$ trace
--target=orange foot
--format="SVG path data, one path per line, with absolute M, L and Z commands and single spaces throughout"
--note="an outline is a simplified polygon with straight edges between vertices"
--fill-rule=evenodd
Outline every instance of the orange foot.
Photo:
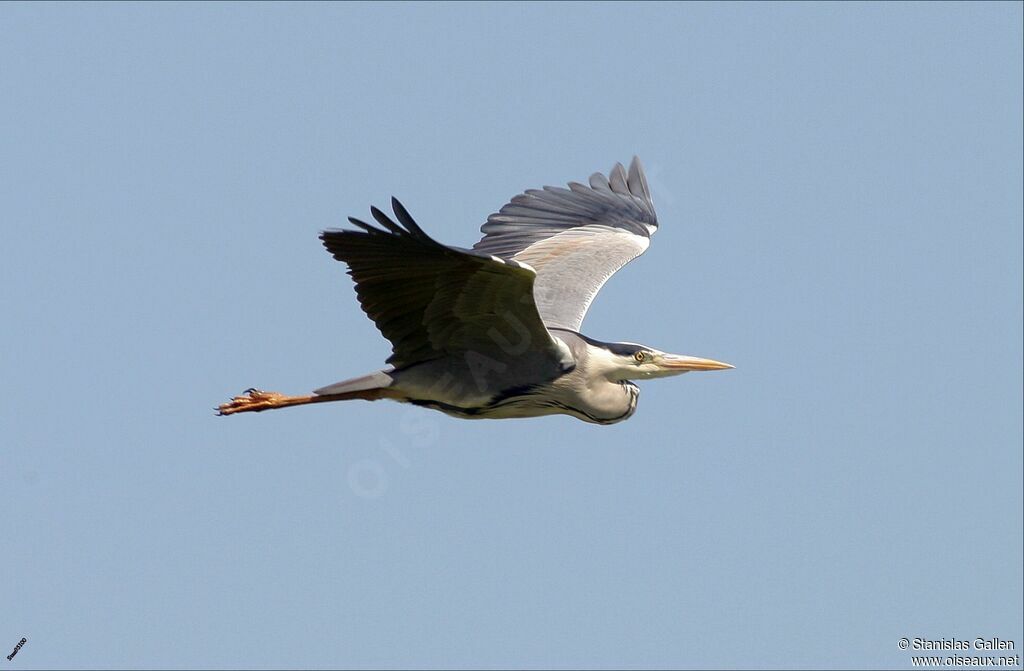
M 290 397 L 277 392 L 268 392 L 252 388 L 246 390 L 245 395 L 232 398 L 229 402 L 220 405 L 217 409 L 220 416 L 224 416 L 242 412 L 257 412 L 265 410 L 293 405 L 302 397 Z

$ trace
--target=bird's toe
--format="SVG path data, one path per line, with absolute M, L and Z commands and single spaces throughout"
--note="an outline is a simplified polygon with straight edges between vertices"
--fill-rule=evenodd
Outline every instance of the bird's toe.
M 240 412 L 257 412 L 279 406 L 281 400 L 285 398 L 282 394 L 275 392 L 267 392 L 253 388 L 245 390 L 244 396 L 236 396 L 229 401 L 217 407 L 218 415 L 223 416 L 234 414 Z

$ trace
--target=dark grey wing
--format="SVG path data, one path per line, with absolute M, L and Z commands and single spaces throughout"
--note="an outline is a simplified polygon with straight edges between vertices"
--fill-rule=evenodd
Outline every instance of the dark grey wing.
M 634 156 L 628 172 L 617 163 L 607 177 L 597 172 L 589 178 L 589 186 L 573 182 L 568 189 L 547 186 L 540 190 L 533 189 L 516 196 L 498 212 L 491 215 L 481 229 L 485 236 L 473 246 L 476 251 L 526 263 L 537 271 L 534 296 L 544 324 L 578 330 L 594 297 L 611 275 L 645 251 L 658 224 L 646 179 L 639 159 Z
M 451 355 L 461 355 L 471 351 L 501 362 L 518 357 L 532 357 L 550 361 L 553 370 L 560 370 L 562 354 L 542 322 L 532 297 L 536 274 L 532 269 L 518 262 L 442 245 L 425 234 L 396 199 L 391 199 L 398 224 L 376 208 L 370 208 L 378 227 L 350 217 L 349 221 L 361 230 L 327 230 L 320 237 L 328 251 L 338 260 L 347 263 L 362 308 L 392 345 L 393 354 L 387 361 L 398 368 Z

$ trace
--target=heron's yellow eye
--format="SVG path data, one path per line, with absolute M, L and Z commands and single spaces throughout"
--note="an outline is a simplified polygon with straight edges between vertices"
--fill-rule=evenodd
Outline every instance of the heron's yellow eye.
M 644 361 L 646 357 L 646 355 L 644 351 L 638 351 L 634 354 L 634 358 L 638 363 Z

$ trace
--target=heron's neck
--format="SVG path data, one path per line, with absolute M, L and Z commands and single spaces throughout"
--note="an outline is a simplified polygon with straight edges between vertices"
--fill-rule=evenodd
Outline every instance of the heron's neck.
M 587 352 L 588 356 L 587 366 L 589 374 L 594 377 L 600 377 L 612 382 L 623 382 L 629 380 L 631 375 L 635 373 L 634 367 L 629 363 L 623 360 L 623 357 L 601 346 L 588 344 Z
M 574 330 L 554 326 L 550 330 L 557 333 L 563 340 L 570 344 L 577 358 L 581 356 L 580 350 L 582 346 L 586 360 L 585 373 L 588 378 L 602 379 L 618 383 L 629 381 L 636 372 L 631 358 L 638 345 L 627 343 L 612 343 L 596 340 Z

